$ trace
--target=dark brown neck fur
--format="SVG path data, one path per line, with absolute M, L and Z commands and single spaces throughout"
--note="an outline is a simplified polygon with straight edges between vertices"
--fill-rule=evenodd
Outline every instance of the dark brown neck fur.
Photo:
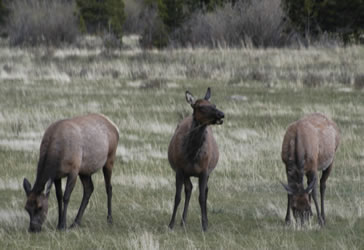
M 188 162 L 193 163 L 197 162 L 199 158 L 200 154 L 200 150 L 203 146 L 206 140 L 206 131 L 207 125 L 203 125 L 199 123 L 193 118 L 191 127 L 188 134 L 185 136 L 183 144 L 186 154 Z
M 44 190 L 46 182 L 50 179 L 53 178 L 52 173 L 48 170 L 53 168 L 46 169 L 45 163 L 46 161 L 46 153 L 40 160 L 38 163 L 37 173 L 36 180 L 33 187 L 31 192 L 38 194 L 39 194 Z

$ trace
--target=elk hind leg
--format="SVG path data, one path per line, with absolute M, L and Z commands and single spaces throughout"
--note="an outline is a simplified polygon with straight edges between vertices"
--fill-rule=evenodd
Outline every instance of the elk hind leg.
M 327 169 L 323 171 L 320 181 L 320 187 L 321 205 L 321 216 L 325 225 L 326 221 L 324 205 L 324 199 L 326 187 L 326 182 L 330 174 L 331 170 L 333 166 L 333 162 Z
M 107 196 L 107 207 L 108 211 L 107 220 L 110 225 L 112 222 L 112 188 L 111 181 L 112 171 L 115 155 L 111 156 L 113 157 L 109 157 L 104 167 L 103 168 L 104 179 L 105 181 L 105 185 Z

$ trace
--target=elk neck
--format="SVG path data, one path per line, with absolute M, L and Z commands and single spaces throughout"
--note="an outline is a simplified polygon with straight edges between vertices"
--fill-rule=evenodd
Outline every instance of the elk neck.
M 299 188 L 303 188 L 304 186 L 304 175 L 303 166 L 302 168 L 298 168 L 294 162 L 292 162 L 287 165 L 287 170 L 288 184 L 291 186 L 295 186 Z
M 32 189 L 32 192 L 35 193 L 39 194 L 40 193 L 44 190 L 45 186 L 45 185 L 49 179 L 54 179 L 52 173 L 50 173 L 50 169 L 52 169 L 52 166 L 51 168 L 47 168 L 45 163 L 46 161 L 46 154 L 45 154 L 38 163 L 36 180 Z
M 193 163 L 198 161 L 201 152 L 201 148 L 202 148 L 206 140 L 207 129 L 207 125 L 204 125 L 200 123 L 194 118 L 193 117 L 191 126 L 189 131 L 187 135 L 185 136 L 183 144 L 184 148 L 187 158 L 188 162 Z

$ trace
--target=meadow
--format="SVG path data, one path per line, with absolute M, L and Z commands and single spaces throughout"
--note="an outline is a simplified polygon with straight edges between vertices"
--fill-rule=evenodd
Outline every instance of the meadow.
M 267 249 L 364 249 L 364 179 L 364 139 L 364 47 L 292 49 L 181 49 L 144 51 L 135 46 L 135 38 L 127 38 L 123 49 L 115 50 L 99 47 L 31 48 L 10 48 L 1 43 L 0 53 L 0 249 Z M 24 208 L 26 198 L 22 185 L 24 176 L 34 183 L 42 133 L 51 123 L 59 119 L 93 112 L 104 113 L 120 128 L 120 139 L 112 178 L 113 192 L 113 225 L 107 225 L 106 195 L 102 171 L 93 175 L 95 189 L 84 215 L 81 227 L 60 232 L 56 230 L 58 215 L 54 187 L 50 195 L 48 216 L 41 233 L 35 234 L 28 233 L 29 217 Z M 313 219 L 303 227 L 283 224 L 288 196 L 279 181 L 286 182 L 285 169 L 280 157 L 282 140 L 285 130 L 290 123 L 310 112 L 322 112 L 334 120 L 341 130 L 342 140 L 336 156 L 334 168 L 327 182 L 326 203 L 327 224 L 323 229 L 318 226 L 315 209 Z M 179 208 L 176 226 L 172 232 L 167 226 L 172 212 L 175 190 L 175 177 L 167 159 L 168 143 L 178 122 L 193 111 L 184 98 L 187 89 L 197 97 L 202 97 L 208 86 L 212 89 L 212 102 L 225 113 L 224 125 L 212 127 L 220 150 L 220 160 L 209 181 L 208 214 L 210 227 L 205 234 L 201 229 L 197 179 L 193 179 L 194 186 L 186 228 L 180 226 L 184 197 Z M 82 185 L 78 179 L 70 201 L 67 223 L 71 224 L 78 210 L 82 196 Z

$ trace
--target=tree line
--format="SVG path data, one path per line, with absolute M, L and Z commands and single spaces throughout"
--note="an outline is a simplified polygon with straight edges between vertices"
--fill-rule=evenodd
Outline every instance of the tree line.
M 120 41 L 124 33 L 135 33 L 140 35 L 140 42 L 143 47 L 187 46 L 217 46 L 221 45 L 234 46 L 248 45 L 262 47 L 276 47 L 288 45 L 293 39 L 299 39 L 304 42 L 309 42 L 323 35 L 334 37 L 344 43 L 359 42 L 364 30 L 364 0 L 348 0 L 344 1 L 336 0 L 11 0 L 0 0 L 0 17 L 1 35 L 8 36 L 13 44 L 36 44 L 40 42 L 55 43 L 72 42 L 78 34 L 83 33 L 101 35 L 108 34 L 116 41 Z

